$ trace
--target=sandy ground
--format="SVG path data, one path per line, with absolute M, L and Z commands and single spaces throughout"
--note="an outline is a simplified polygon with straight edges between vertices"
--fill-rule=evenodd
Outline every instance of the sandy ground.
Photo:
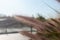
M 16 34 L 8 34 L 0 35 L 0 40 L 28 40 L 29 38 L 25 36 L 18 33 L 14 33 Z

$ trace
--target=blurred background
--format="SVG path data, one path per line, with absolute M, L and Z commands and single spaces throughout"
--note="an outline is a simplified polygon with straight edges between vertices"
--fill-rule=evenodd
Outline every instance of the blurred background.
M 60 2 L 59 4 L 60 0 L 0 0 L 0 40 L 24 40 L 24 39 L 28 40 L 29 38 L 26 37 L 26 38 L 22 35 L 17 32 L 19 32 L 23 30 L 31 31 L 31 27 L 29 27 L 26 25 L 14 19 L 14 16 L 18 15 L 30 17 L 40 19 L 38 18 L 42 16 L 43 17 L 46 19 L 53 18 L 59 18 L 60 16 Z M 35 30 L 34 28 L 33 31 Z M 40 14 L 41 16 L 39 16 Z

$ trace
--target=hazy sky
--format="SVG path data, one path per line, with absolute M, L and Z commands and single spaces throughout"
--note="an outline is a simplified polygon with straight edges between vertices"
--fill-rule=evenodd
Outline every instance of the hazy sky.
M 27 16 L 37 15 L 37 13 L 40 13 L 41 15 L 49 17 L 50 16 L 50 17 L 53 17 L 54 16 L 55 12 L 46 5 L 44 2 L 45 2 L 50 5 L 51 7 L 55 8 L 56 10 L 60 11 L 60 4 L 58 2 L 56 2 L 56 0 L 0 0 L 0 12 L 1 14 L 5 14 L 5 15 L 16 15 L 17 13 L 18 15 L 26 15 Z M 49 16 L 47 16 L 48 14 Z M 43 2 L 43 1 L 45 1 Z

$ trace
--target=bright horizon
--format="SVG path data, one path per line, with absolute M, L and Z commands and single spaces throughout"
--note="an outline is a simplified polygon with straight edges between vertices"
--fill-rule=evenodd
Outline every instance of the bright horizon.
M 57 15 L 55 11 L 51 9 L 45 4 L 43 3 L 46 2 L 48 4 L 55 9 L 59 11 L 60 11 L 60 5 L 57 1 L 56 3 L 56 0 L 48 0 L 50 1 L 46 0 L 0 0 L 0 14 L 9 15 L 9 16 L 14 15 L 21 15 L 30 16 L 34 15 L 35 17 L 39 12 L 39 14 L 44 16 L 45 17 L 55 17 Z M 47 16 L 48 15 L 50 16 Z M 44 2 L 43 2 L 43 1 L 44 1 Z

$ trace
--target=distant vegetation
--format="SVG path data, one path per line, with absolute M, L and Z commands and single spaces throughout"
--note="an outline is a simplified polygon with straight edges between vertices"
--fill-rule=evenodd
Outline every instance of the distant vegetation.
M 43 22 L 47 20 L 43 17 L 43 16 L 38 14 L 38 16 L 39 17 L 35 18 Z

